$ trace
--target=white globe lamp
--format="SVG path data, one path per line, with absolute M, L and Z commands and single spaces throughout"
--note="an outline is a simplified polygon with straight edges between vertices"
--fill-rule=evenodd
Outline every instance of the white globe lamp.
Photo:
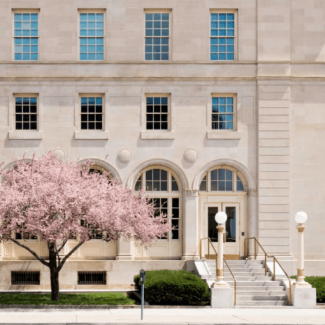
M 219 224 L 224 224 L 226 222 L 227 218 L 227 214 L 224 212 L 218 212 L 215 216 L 215 221 Z
M 308 217 L 308 216 L 305 212 L 301 211 L 299 212 L 295 215 L 295 221 L 299 224 L 303 224 L 307 221 Z

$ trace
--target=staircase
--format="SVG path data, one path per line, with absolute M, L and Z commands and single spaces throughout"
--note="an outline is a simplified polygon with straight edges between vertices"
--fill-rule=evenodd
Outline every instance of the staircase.
M 273 281 L 270 275 L 265 276 L 264 262 L 258 260 L 227 260 L 228 263 L 236 279 L 237 289 L 237 300 L 236 307 L 255 307 L 288 306 L 288 297 L 287 299 L 285 288 L 280 281 Z M 206 260 L 206 261 L 210 274 L 208 282 L 216 281 L 216 260 Z M 225 264 L 225 281 L 229 283 L 232 287 L 234 284 L 233 278 Z

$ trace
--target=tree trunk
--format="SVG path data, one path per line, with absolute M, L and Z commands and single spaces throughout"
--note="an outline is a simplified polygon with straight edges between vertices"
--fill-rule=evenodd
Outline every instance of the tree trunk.
M 54 244 L 49 243 L 48 247 L 49 249 L 49 263 L 51 282 L 51 300 L 54 301 L 59 301 L 59 272 L 57 262 L 57 257 L 54 248 Z
M 50 268 L 51 286 L 51 300 L 54 301 L 59 301 L 59 273 L 57 269 L 54 269 Z

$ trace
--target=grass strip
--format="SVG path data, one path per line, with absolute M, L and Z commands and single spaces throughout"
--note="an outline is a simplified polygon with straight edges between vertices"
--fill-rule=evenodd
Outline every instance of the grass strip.
M 0 293 L 0 304 L 5 305 L 132 305 L 136 304 L 136 301 L 128 297 L 127 293 L 119 292 L 106 292 L 102 293 L 88 293 L 66 294 L 64 293 L 60 294 L 60 301 L 51 301 L 51 294 L 39 294 L 17 293 Z

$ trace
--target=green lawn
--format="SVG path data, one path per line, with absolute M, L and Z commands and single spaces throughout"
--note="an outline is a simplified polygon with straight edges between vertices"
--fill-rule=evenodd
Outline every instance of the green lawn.
M 51 302 L 51 294 L 36 294 L 14 293 L 4 293 L 0 294 L 0 305 L 11 305 L 15 304 L 20 305 L 131 305 L 136 304 L 135 300 L 129 298 L 125 293 L 121 292 L 116 293 L 116 292 L 107 292 L 103 293 L 91 293 L 69 294 L 60 293 L 60 301 L 56 302 Z

